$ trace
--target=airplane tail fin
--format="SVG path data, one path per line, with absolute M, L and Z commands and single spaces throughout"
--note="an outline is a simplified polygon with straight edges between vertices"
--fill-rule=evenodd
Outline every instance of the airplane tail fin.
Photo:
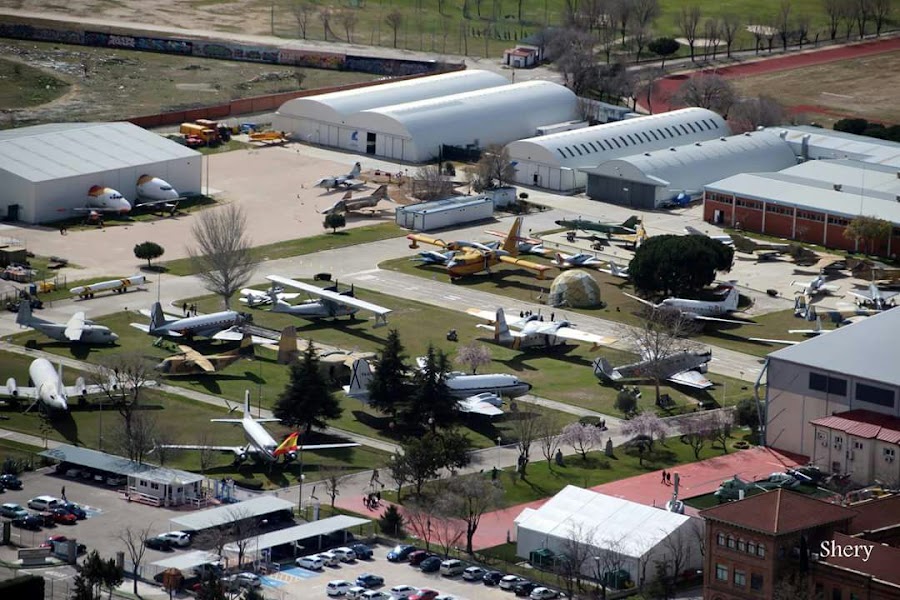
M 349 174 L 350 178 L 358 178 L 361 173 L 361 164 L 360 162 L 356 162 L 353 167 L 353 168 Z
M 291 325 L 284 328 L 282 332 L 278 346 L 278 353 L 277 362 L 280 364 L 288 364 L 295 358 L 298 352 L 296 330 L 295 326 Z
M 622 223 L 622 226 L 627 228 L 634 229 L 641 221 L 640 217 L 636 215 L 632 215 L 631 217 Z
M 352 366 L 350 382 L 347 392 L 351 397 L 364 398 L 368 396 L 368 388 L 369 384 L 373 378 L 373 373 L 367 360 L 363 359 L 358 359 L 353 362 Z
M 353 194 L 351 191 L 347 191 L 342 198 L 342 200 L 347 200 L 352 199 Z
M 245 389 L 244 405 L 243 418 L 252 418 L 250 407 L 250 391 Z
M 605 380 L 612 381 L 616 379 L 615 375 L 615 370 L 605 357 L 598 357 L 593 364 L 593 371 L 596 377 Z
M 253 358 L 255 355 L 255 347 L 253 343 L 253 335 L 246 331 L 243 336 L 237 353 L 239 356 Z
M 731 287 L 729 292 L 725 300 L 725 306 L 726 310 L 731 311 L 736 311 L 738 307 L 739 301 L 739 293 L 736 287 Z
M 29 299 L 23 299 L 19 301 L 18 312 L 16 318 L 16 323 L 22 327 L 29 326 L 32 321 L 32 317 L 31 304 Z
M 167 320 L 159 302 L 155 302 L 151 308 L 150 324 L 149 327 L 151 333 L 157 328 L 166 324 Z
M 507 344 L 513 340 L 513 336 L 511 335 L 510 330 L 505 318 L 505 314 L 503 308 L 498 308 L 496 313 L 495 328 L 495 341 L 500 343 Z
M 509 253 L 512 257 L 518 255 L 518 238 L 520 237 L 520 233 L 522 221 L 522 217 L 517 217 L 510 229 L 503 243 L 502 250 Z
M 372 197 L 380 200 L 382 199 L 386 200 L 390 200 L 388 193 L 388 185 L 382 185 L 372 193 Z

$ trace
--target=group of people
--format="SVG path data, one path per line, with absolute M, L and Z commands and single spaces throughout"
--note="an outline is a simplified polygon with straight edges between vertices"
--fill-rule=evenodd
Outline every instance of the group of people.
M 662 472 L 662 480 L 661 482 L 665 485 L 671 485 L 672 473 L 664 470 Z
M 197 316 L 197 308 L 196 304 L 192 304 L 188 305 L 187 303 L 183 303 L 182 308 L 183 312 L 183 316 L 187 317 L 190 316 Z
M 374 510 L 380 506 L 381 498 L 381 491 L 377 491 L 374 493 L 370 493 L 364 496 L 364 504 L 368 510 Z
M 520 311 L 520 318 L 527 318 L 533 316 L 533 311 L 527 310 L 529 311 Z M 555 319 L 555 313 L 551 313 L 550 320 L 552 323 Z M 544 321 L 543 315 L 538 314 L 538 320 L 542 322 Z

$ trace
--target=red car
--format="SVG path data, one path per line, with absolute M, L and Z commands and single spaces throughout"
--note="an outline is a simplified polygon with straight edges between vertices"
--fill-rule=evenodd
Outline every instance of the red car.
M 63 535 L 54 535 L 48 537 L 46 541 L 41 544 L 42 548 L 52 547 L 52 542 L 63 542 L 67 541 L 67 537 Z
M 423 550 L 417 550 L 409 554 L 408 559 L 409 564 L 413 566 L 417 566 L 432 555 L 430 553 Z
M 421 589 L 415 594 L 409 597 L 409 600 L 434 600 L 439 594 L 439 592 L 432 589 L 425 588 Z
M 77 517 L 63 508 L 58 508 L 50 511 L 50 514 L 54 523 L 62 524 L 73 525 L 77 522 Z

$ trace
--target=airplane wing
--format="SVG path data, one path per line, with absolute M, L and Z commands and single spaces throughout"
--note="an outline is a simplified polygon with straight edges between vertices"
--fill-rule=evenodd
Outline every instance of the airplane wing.
M 708 389 L 715 385 L 704 376 L 704 375 L 697 371 L 693 370 L 689 370 L 677 373 L 669 377 L 668 380 L 674 383 L 698 389 Z
M 501 262 L 518 266 L 531 270 L 536 271 L 541 275 L 547 271 L 552 269 L 553 267 L 547 265 L 543 265 L 522 259 L 510 256 L 502 255 L 498 257 Z
M 874 300 L 874 299 L 871 293 L 867 291 L 863 292 L 858 292 L 851 290 L 847 292 L 852 296 L 871 302 Z M 886 294 L 882 294 L 886 300 L 888 296 Z M 892 296 L 897 294 L 893 293 Z
M 823 290 L 825 290 L 831 292 L 836 292 L 840 290 L 840 286 L 829 284 L 825 284 L 827 285 L 823 285 L 818 289 Z
M 163 312 L 165 317 L 170 320 L 179 320 L 184 318 L 184 316 L 175 315 L 171 313 Z M 151 318 L 152 312 L 148 309 L 140 309 L 139 312 L 143 317 Z
M 500 408 L 490 403 L 480 399 L 476 396 L 472 396 L 458 402 L 456 407 L 460 412 L 474 414 L 478 414 L 491 417 L 503 415 L 504 411 Z
M 706 316 L 700 315 L 693 315 L 691 318 L 702 321 L 719 322 L 735 324 L 744 325 L 758 325 L 760 324 L 749 321 L 740 320 Z
M 361 445 L 357 443 L 336 443 L 334 444 L 324 444 L 304 445 L 300 445 L 297 447 L 299 451 L 306 450 L 315 450 L 334 449 L 345 448 L 358 447 Z
M 66 395 L 73 396 L 90 395 L 107 393 L 103 386 L 95 385 L 96 384 L 85 385 L 83 381 L 80 381 L 73 386 L 65 386 Z M 155 381 L 151 383 L 155 385 Z M 148 382 L 148 385 L 152 382 Z
M 71 341 L 79 341 L 82 335 L 85 323 L 85 312 L 77 312 L 68 321 L 64 332 L 67 339 Z
M 34 387 L 16 387 L 14 394 L 5 384 L 0 387 L 0 395 L 5 396 L 15 396 L 30 399 L 36 399 L 38 396 L 38 388 Z
M 244 334 L 239 327 L 234 326 L 227 329 L 219 331 L 208 337 L 218 340 L 225 341 L 239 341 L 243 340 Z M 251 336 L 252 343 L 256 345 L 265 345 L 274 343 L 272 339 L 265 338 L 258 336 Z M 197 335 L 204 335 L 200 332 L 196 332 Z M 203 330 L 208 331 L 212 330 Z
M 219 418 L 215 419 L 210 419 L 210 422 L 223 423 L 239 424 L 243 423 L 243 419 L 229 418 Z M 280 419 L 272 418 L 254 418 L 253 420 L 258 423 L 280 422 Z
M 380 321 L 386 323 L 387 316 L 392 310 L 381 306 L 352 297 L 346 296 L 311 285 L 291 279 L 275 275 L 269 275 L 267 279 L 277 283 L 307 292 L 307 293 L 335 303 L 354 307 L 371 312 L 376 315 L 376 323 Z
M 470 308 L 465 311 L 471 315 L 488 321 L 489 328 L 493 329 L 493 325 L 496 320 L 496 312 L 472 308 Z M 508 326 L 521 328 L 526 321 L 527 320 L 517 317 L 511 319 L 508 315 L 514 314 L 512 310 L 504 311 L 504 312 Z
M 205 372 L 214 372 L 216 367 L 204 356 L 192 348 L 183 345 L 179 345 L 179 348 L 184 355 L 186 359 L 194 363 L 194 364 Z
M 445 248 L 449 245 L 445 241 L 440 239 L 422 235 L 418 234 L 410 234 L 406 237 L 414 243 L 419 242 L 440 247 Z
M 505 238 L 508 236 L 508 232 L 504 232 L 495 230 L 484 230 L 484 233 L 497 237 L 501 238 Z M 515 238 L 519 241 L 537 245 L 537 244 L 541 244 L 541 240 L 534 238 L 525 237 L 519 236 L 521 237 Z
M 643 304 L 652 307 L 657 306 L 653 303 L 645 299 L 626 293 L 624 293 L 624 295 Z
M 537 330 L 542 333 L 571 340 L 594 344 L 596 346 L 602 345 L 607 346 L 611 345 L 617 341 L 615 338 L 599 335 L 569 327 L 561 327 L 554 331 L 545 331 Z
M 795 345 L 801 343 L 801 341 L 793 341 L 776 339 L 758 338 L 748 338 L 748 340 L 756 342 L 775 344 Z
M 216 446 L 183 444 L 162 444 L 158 446 L 162 448 L 182 450 L 210 450 L 222 452 L 230 452 L 236 455 L 240 455 L 246 452 L 250 452 L 254 451 L 243 446 Z
M 113 212 L 117 213 L 121 210 L 120 208 L 104 207 L 77 207 L 72 209 L 75 212 L 93 212 L 98 213 Z

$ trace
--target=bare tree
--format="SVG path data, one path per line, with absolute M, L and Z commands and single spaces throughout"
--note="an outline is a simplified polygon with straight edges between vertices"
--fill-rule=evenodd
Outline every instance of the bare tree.
M 714 425 L 711 421 L 709 413 L 702 413 L 683 420 L 681 424 L 682 441 L 690 446 L 692 450 L 696 460 L 700 460 L 700 453 L 712 434 Z
M 674 97 L 675 101 L 687 106 L 693 106 L 710 109 L 727 117 L 729 111 L 736 98 L 736 94 L 733 84 L 719 75 L 715 74 L 700 73 L 689 78 L 680 86 Z
M 633 17 L 633 4 L 632 0 L 613 0 L 610 12 L 619 30 L 621 37 L 623 47 L 626 42 L 626 36 Z
M 228 509 L 228 523 L 227 527 L 228 535 L 231 539 L 238 552 L 237 561 L 238 568 L 240 569 L 243 563 L 247 548 L 259 536 L 259 528 L 255 519 L 250 512 L 236 505 Z
M 397 502 L 402 504 L 402 487 L 406 484 L 412 482 L 412 474 L 406 460 L 403 460 L 402 454 L 396 453 L 389 458 L 391 459 L 388 465 L 388 470 L 391 477 L 397 487 Z
M 458 547 L 466 532 L 465 523 L 461 520 L 451 516 L 452 512 L 450 508 L 444 506 L 444 499 L 441 495 L 436 504 L 435 511 L 432 515 L 432 524 L 435 542 L 441 547 L 444 556 L 448 557 L 452 549 Z
M 677 17 L 677 24 L 690 49 L 691 62 L 695 62 L 695 47 L 702 13 L 701 8 L 697 5 L 683 6 L 680 13 Z
M 215 452 L 212 448 L 214 441 L 207 429 L 202 429 L 198 434 L 197 443 L 200 447 L 197 452 L 198 460 L 201 472 L 201 474 L 205 476 L 207 472 L 212 465 L 215 454 Z
M 618 39 L 618 34 L 613 21 L 609 14 L 601 23 L 597 30 L 599 49 L 603 51 L 605 55 L 605 63 L 611 64 L 611 53 L 614 46 Z
M 675 355 L 694 347 L 686 338 L 697 331 L 696 323 L 682 315 L 679 311 L 651 308 L 647 312 L 641 325 L 627 327 L 622 330 L 637 354 L 648 358 L 646 366 L 642 368 L 642 375 L 655 383 L 655 401 L 659 403 L 661 382 L 670 374 L 666 369 L 668 360 Z
M 472 342 L 460 347 L 454 360 L 455 363 L 466 368 L 467 370 L 471 370 L 472 374 L 476 373 L 479 367 L 489 365 L 492 361 L 492 357 L 490 349 L 485 345 L 474 340 Z
M 515 177 L 515 166 L 510 158 L 508 150 L 504 146 L 497 144 L 492 144 L 483 149 L 481 158 L 476 165 L 477 177 L 482 189 L 491 189 L 495 187 L 502 187 Z
M 333 510 L 337 497 L 340 493 L 340 488 L 344 481 L 344 477 L 337 471 L 330 471 L 325 476 L 324 481 L 326 493 L 330 499 L 330 505 Z
M 768 127 L 778 125 L 785 121 L 785 110 L 774 98 L 767 96 L 759 96 L 754 98 L 743 98 L 735 104 L 729 112 L 729 121 L 734 132 L 739 133 L 755 130 L 759 127 Z
M 498 507 L 503 498 L 503 490 L 498 482 L 489 480 L 480 475 L 470 475 L 451 478 L 447 484 L 446 498 L 452 515 L 462 519 L 466 527 L 466 553 L 473 555 L 473 539 L 482 517 L 485 513 Z
M 653 38 L 653 33 L 649 26 L 642 26 L 636 23 L 631 30 L 631 34 L 635 49 L 635 61 L 639 62 L 643 51 L 648 44 Z
M 659 0 L 632 0 L 634 8 L 632 35 L 636 45 L 637 53 L 636 51 L 637 60 L 640 60 L 640 54 L 647 44 L 653 37 L 652 27 L 654 23 L 659 16 L 661 11 Z
M 663 551 L 663 558 L 657 562 L 663 562 L 666 566 L 665 572 L 672 574 L 665 581 L 661 582 L 666 593 L 666 597 L 670 597 L 679 576 L 691 561 L 692 550 L 690 541 L 679 531 L 666 535 L 661 542 L 661 547 Z
M 598 529 L 594 527 L 587 527 L 581 523 L 572 523 L 562 541 L 558 565 L 568 598 L 576 598 L 582 590 L 582 581 L 585 571 L 589 569 L 589 561 L 592 561 L 598 544 Z
M 587 453 L 591 451 L 602 443 L 602 433 L 596 426 L 592 425 L 575 422 L 570 424 L 563 428 L 561 435 L 562 442 L 570 446 L 581 455 L 584 460 L 587 460 Z
M 118 539 L 125 544 L 126 551 L 132 564 L 133 593 L 136 597 L 138 593 L 138 582 L 140 571 L 140 566 L 144 556 L 146 549 L 145 541 L 150 537 L 150 531 L 154 524 L 150 523 L 143 529 L 136 529 L 129 525 L 119 532 Z
M 309 25 L 311 20 L 317 9 L 313 4 L 304 0 L 293 2 L 291 7 L 292 13 L 297 23 L 300 36 L 303 39 L 307 39 Z
M 822 9 L 827 18 L 829 36 L 832 41 L 836 39 L 840 23 L 842 18 L 845 2 L 842 0 L 821 0 Z
M 821 596 L 813 596 L 813 584 L 809 572 L 805 572 L 797 570 L 792 570 L 779 576 L 773 588 L 773 593 L 772 600 L 794 600 L 802 598 L 815 598 L 818 600 Z
M 721 33 L 722 25 L 718 18 L 709 18 L 704 23 L 704 59 L 707 59 L 710 49 L 712 50 L 712 59 L 715 60 L 721 37 Z
M 781 0 L 777 17 L 777 24 L 778 34 L 782 42 L 783 50 L 787 51 L 788 44 L 790 39 L 792 23 L 792 11 L 793 7 L 792 0 Z
M 545 412 L 538 419 L 536 431 L 542 454 L 547 461 L 548 467 L 552 470 L 553 461 L 562 444 L 563 440 L 561 432 L 561 424 L 558 419 L 553 413 Z
M 705 557 L 706 553 L 706 534 L 705 523 L 702 519 L 696 518 L 692 518 L 690 522 L 690 534 L 693 540 L 693 542 L 700 554 L 701 558 Z
M 580 96 L 585 94 L 595 86 L 598 75 L 598 71 L 593 49 L 594 43 L 594 38 L 590 33 L 570 27 L 553 31 L 548 42 L 546 54 L 547 58 L 553 61 L 555 67 L 560 73 L 566 86 L 570 88 L 575 94 Z
M 358 16 L 356 12 L 350 9 L 341 11 L 338 15 L 338 21 L 344 30 L 346 37 L 347 43 L 353 43 L 353 35 L 355 28 L 358 23 Z
M 394 10 L 385 15 L 385 23 L 391 28 L 393 37 L 393 47 L 397 49 L 398 39 L 398 33 L 403 24 L 404 18 L 403 13 L 398 10 Z
M 625 551 L 624 552 L 625 537 L 616 539 L 608 538 L 602 538 L 602 548 L 594 558 L 597 571 L 596 577 L 601 587 L 601 600 L 606 598 L 609 577 L 607 575 L 616 573 L 625 568 L 626 564 Z
M 442 172 L 440 164 L 430 164 L 419 168 L 414 176 L 412 188 L 412 194 L 418 199 L 422 201 L 429 201 L 442 199 L 452 195 L 453 191 L 452 183 L 445 178 Z
M 407 502 L 404 506 L 403 514 L 409 531 L 424 542 L 426 551 L 430 553 L 430 546 L 432 538 L 436 532 L 432 521 L 432 516 L 436 508 L 433 503 L 422 497 L 418 497 L 415 501 Z
M 728 454 L 728 441 L 730 437 L 733 424 L 733 413 L 729 410 L 720 409 L 709 413 L 709 435 L 711 442 L 718 442 L 721 446 L 724 454 Z
M 120 432 L 121 436 L 119 445 L 123 452 L 131 460 L 142 464 L 144 459 L 154 449 L 158 424 L 156 418 L 144 412 L 135 412 L 131 420 L 130 431 L 126 436 L 124 424 Z
M 855 24 L 856 0 L 840 0 L 841 4 L 841 23 L 845 40 L 849 40 L 854 28 Z
M 726 45 L 727 58 L 731 58 L 731 51 L 738 32 L 741 26 L 741 20 L 734 13 L 727 13 L 722 17 L 721 24 L 721 32 L 722 38 Z
M 530 455 L 531 447 L 538 435 L 539 425 L 539 414 L 531 412 L 520 412 L 511 414 L 512 420 L 512 430 L 513 434 L 516 438 L 516 445 L 518 453 L 518 471 L 521 479 L 525 480 L 527 466 L 530 461 Z
M 807 40 L 811 25 L 811 18 L 809 14 L 805 12 L 801 12 L 797 17 L 796 22 L 796 31 L 799 48 L 802 51 L 804 42 Z M 818 39 L 818 32 L 816 36 Z
M 876 29 L 876 36 L 879 36 L 885 24 L 890 18 L 894 7 L 893 0 L 870 0 L 871 16 Z
M 853 14 L 857 27 L 858 34 L 860 39 L 864 38 L 866 33 L 866 27 L 869 20 L 872 15 L 872 0 L 854 0 L 853 7 Z
M 231 299 L 235 293 L 247 284 L 256 267 L 251 254 L 251 244 L 247 232 L 247 222 L 244 210 L 236 204 L 230 204 L 225 207 L 206 211 L 199 214 L 191 230 L 195 245 L 187 250 L 196 269 L 196 275 L 201 279 L 208 290 L 222 297 L 225 307 L 229 308 Z

